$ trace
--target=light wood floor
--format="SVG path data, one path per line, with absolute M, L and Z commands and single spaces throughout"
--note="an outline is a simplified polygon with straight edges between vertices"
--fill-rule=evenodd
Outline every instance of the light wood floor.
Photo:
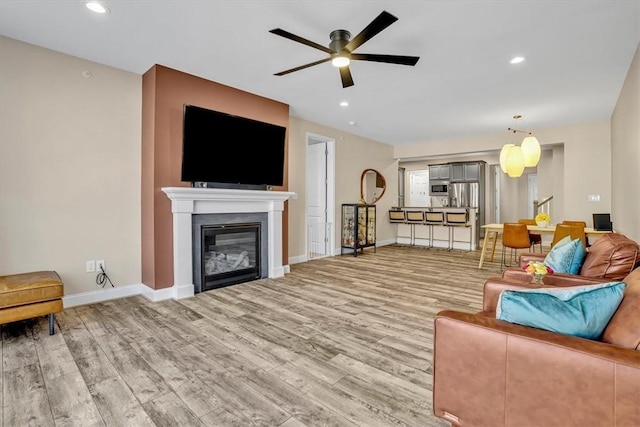
M 56 317 L 56 334 L 49 337 L 46 318 L 10 324 L 2 328 L 1 418 L 4 426 L 94 426 L 197 426 L 418 426 L 447 425 L 432 415 L 433 316 L 441 309 L 480 310 L 482 284 L 487 277 L 499 274 L 499 262 L 487 262 L 482 270 L 476 269 L 480 252 L 446 251 L 388 245 L 355 258 L 345 255 L 292 266 L 292 272 L 283 278 L 261 280 L 198 294 L 193 298 L 152 303 L 139 296 L 66 310 Z

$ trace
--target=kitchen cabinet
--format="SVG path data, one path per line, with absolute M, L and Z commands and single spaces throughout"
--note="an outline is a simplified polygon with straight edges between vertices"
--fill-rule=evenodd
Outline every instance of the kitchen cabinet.
M 442 165 L 429 165 L 429 180 L 450 180 L 450 164 L 444 164 Z
M 376 236 L 376 206 L 372 204 L 342 204 L 341 254 L 344 254 L 344 249 L 352 249 L 355 257 L 359 248 L 362 254 L 364 248 L 373 246 L 375 252 Z
M 477 162 L 473 162 L 469 163 L 459 163 L 451 164 L 451 182 L 464 182 L 469 181 L 474 182 L 480 180 L 480 164 Z
M 464 180 L 467 181 L 479 181 L 480 177 L 480 164 L 478 163 L 466 163 L 462 166 L 464 166 Z

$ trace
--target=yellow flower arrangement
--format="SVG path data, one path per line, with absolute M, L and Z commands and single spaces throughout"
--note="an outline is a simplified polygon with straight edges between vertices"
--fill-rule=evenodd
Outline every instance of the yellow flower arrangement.
M 553 270 L 542 262 L 534 261 L 530 261 L 524 268 L 525 271 L 533 276 L 534 281 L 537 283 L 541 283 L 544 276 L 548 274 L 553 274 Z
M 544 222 L 550 222 L 551 220 L 551 219 L 550 215 L 544 212 L 539 212 L 535 217 L 535 221 Z

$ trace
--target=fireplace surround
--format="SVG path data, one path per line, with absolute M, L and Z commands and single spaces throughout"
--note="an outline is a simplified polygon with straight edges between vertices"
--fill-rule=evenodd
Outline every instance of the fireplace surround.
M 285 271 L 282 261 L 282 215 L 285 200 L 296 196 L 293 192 L 181 187 L 165 187 L 161 190 L 168 196 L 171 201 L 173 217 L 173 251 L 174 283 L 172 287 L 172 295 L 174 299 L 189 297 L 194 295 L 193 254 L 194 243 L 193 232 L 193 217 L 203 214 L 224 214 L 261 213 L 266 215 L 267 256 L 266 265 L 266 277 L 273 278 L 283 276 Z

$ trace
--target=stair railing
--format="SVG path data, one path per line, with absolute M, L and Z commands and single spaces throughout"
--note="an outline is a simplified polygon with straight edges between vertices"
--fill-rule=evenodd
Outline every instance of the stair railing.
M 543 212 L 550 213 L 550 202 L 553 198 L 553 195 L 550 196 L 541 201 L 534 200 L 533 203 L 533 214 L 534 218 L 538 213 Z

